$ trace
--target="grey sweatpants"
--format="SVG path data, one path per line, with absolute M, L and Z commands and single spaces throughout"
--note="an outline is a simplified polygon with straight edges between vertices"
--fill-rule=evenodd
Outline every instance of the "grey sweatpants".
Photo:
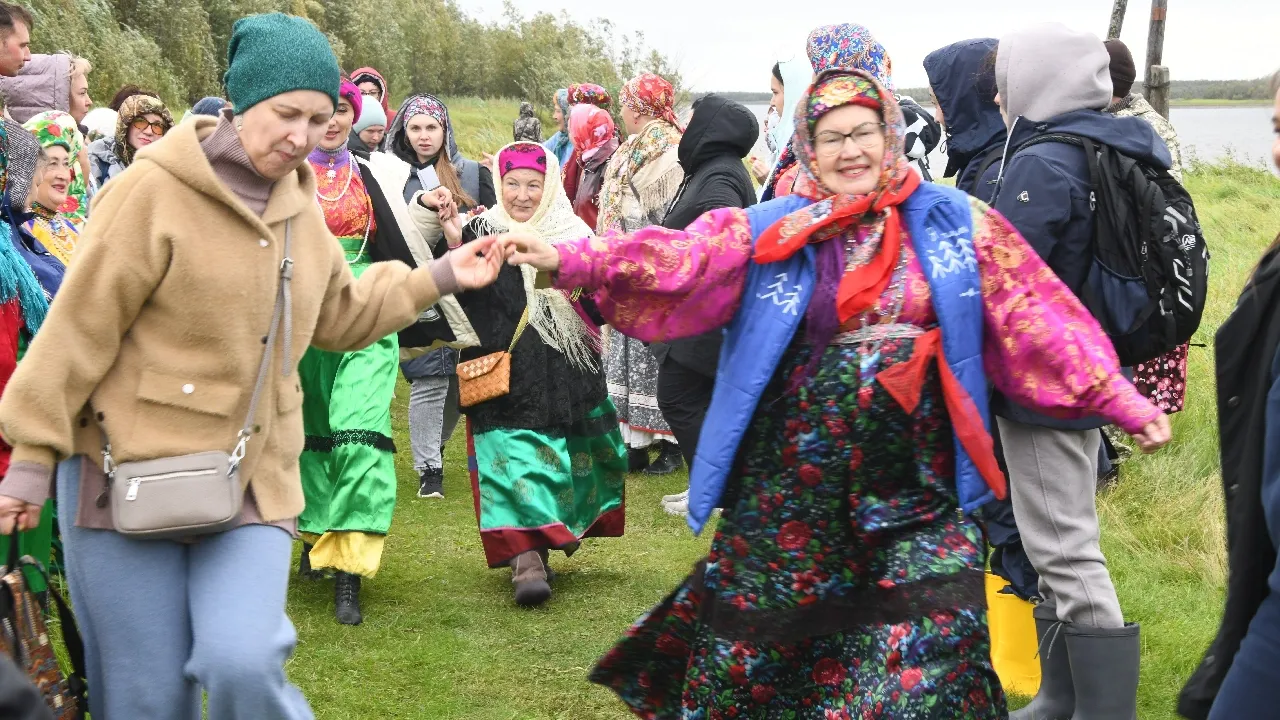
M 410 442 L 416 471 L 420 473 L 429 467 L 438 469 L 443 467 L 442 449 L 452 435 L 460 417 L 458 399 L 458 381 L 456 373 L 445 376 L 427 376 L 412 380 L 409 405 Z
M 74 527 L 80 481 L 80 457 L 59 464 L 57 483 L 60 527 L 67 564 L 67 578 L 75 615 L 84 640 L 91 716 L 105 720 L 143 719 L 200 720 L 203 690 L 208 694 L 208 720 L 312 720 L 312 713 L 300 690 L 286 681 L 283 667 L 296 646 L 296 632 L 285 612 L 293 539 L 281 528 L 251 524 L 188 544 L 164 540 L 135 540 L 111 531 Z
M 999 430 L 1008 471 L 1015 518 L 1027 557 L 1040 576 L 1039 589 L 1046 602 L 1056 606 L 1059 621 L 1106 628 L 1124 627 L 1123 614 L 1100 547 L 1100 530 L 1095 500 L 1097 467 L 1101 437 L 1097 430 L 1061 430 L 1027 425 L 998 417 Z

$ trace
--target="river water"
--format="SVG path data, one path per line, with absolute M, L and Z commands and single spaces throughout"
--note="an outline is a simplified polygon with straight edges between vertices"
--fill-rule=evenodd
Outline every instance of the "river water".
M 1206 161 L 1213 161 L 1229 156 L 1249 165 L 1262 166 L 1274 169 L 1270 160 L 1274 136 L 1271 121 L 1273 110 L 1270 106 L 1235 106 L 1231 107 L 1176 107 L 1171 110 L 1171 120 L 1178 132 L 1185 164 L 1193 156 Z M 935 151 L 929 162 L 936 176 L 946 168 L 945 152 Z M 748 104 L 749 108 L 763 121 L 768 108 L 767 104 Z M 763 152 L 764 145 L 762 141 L 757 148 Z

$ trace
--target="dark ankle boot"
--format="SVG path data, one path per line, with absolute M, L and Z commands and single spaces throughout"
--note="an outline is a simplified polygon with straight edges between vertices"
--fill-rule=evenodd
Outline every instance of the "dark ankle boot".
M 629 472 L 633 473 L 643 471 L 650 463 L 648 448 L 628 448 L 628 454 Z
M 361 585 L 361 576 L 343 572 L 337 572 L 335 576 L 335 615 L 338 622 L 345 625 L 359 625 L 362 621 L 362 615 L 359 600 L 359 596 Z
M 546 569 L 541 554 L 537 551 L 528 551 L 515 557 L 511 561 L 515 600 L 517 604 L 525 607 L 540 605 L 550 598 L 551 590 L 547 580 Z
M 647 474 L 654 475 L 663 475 L 672 473 L 680 469 L 684 464 L 683 457 L 676 444 L 664 441 L 660 441 L 661 450 L 658 457 L 643 471 Z
M 1028 706 L 1009 714 L 1009 720 L 1071 720 L 1075 709 L 1076 697 L 1066 633 L 1068 625 L 1057 620 L 1056 607 L 1048 604 L 1040 604 L 1033 610 L 1037 633 L 1041 680 L 1038 693 Z
M 309 554 L 313 546 L 304 542 L 300 557 L 298 573 L 300 579 L 305 580 L 314 580 L 321 579 L 323 575 L 322 571 L 314 570 L 311 565 Z
M 428 467 L 421 472 L 420 479 L 420 487 L 418 493 L 418 497 L 423 498 L 444 498 L 443 487 L 443 468 L 432 468 Z
M 1071 720 L 1134 720 L 1136 716 L 1136 697 L 1139 681 L 1140 652 L 1139 625 L 1131 623 L 1122 628 L 1102 628 L 1072 624 L 1068 625 L 1065 634 L 1076 693 L 1075 712 Z

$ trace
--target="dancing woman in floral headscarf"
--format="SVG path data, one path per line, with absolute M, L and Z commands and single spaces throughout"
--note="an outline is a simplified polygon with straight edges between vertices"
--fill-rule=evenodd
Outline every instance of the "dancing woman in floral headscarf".
M 725 328 L 724 352 L 691 477 L 689 523 L 700 532 L 716 506 L 724 509 L 708 556 L 685 583 L 637 623 L 592 673 L 592 681 L 611 686 L 640 717 L 863 718 L 1005 718 L 1005 697 L 991 663 L 984 590 L 982 533 L 968 513 L 1007 490 L 992 451 L 986 411 L 988 382 L 1025 402 L 1064 415 L 1105 414 L 1152 449 L 1169 440 L 1167 419 L 1124 379 L 1109 341 L 1089 313 L 1008 223 L 982 203 L 950 188 L 920 182 L 903 155 L 903 123 L 896 101 L 871 74 L 836 69 L 820 74 L 798 108 L 793 144 L 802 173 L 794 195 L 751 207 L 708 212 L 683 231 L 650 228 L 549 247 L 518 234 L 507 238 L 511 259 L 553 272 L 557 286 L 593 289 L 602 314 L 616 329 L 647 341 L 663 341 Z
M 633 231 L 647 225 L 661 224 L 685 176 L 678 160 L 678 147 L 683 131 L 674 111 L 674 88 L 664 78 L 645 72 L 629 81 L 620 92 L 621 113 L 629 138 L 620 145 L 607 166 L 599 199 L 598 232 Z M 606 354 L 606 374 L 610 395 L 618 409 L 624 437 L 631 452 L 632 470 L 646 469 L 653 474 L 670 473 L 684 465 L 671 431 L 657 404 L 657 362 L 645 344 L 615 333 L 611 335 Z M 649 447 L 657 442 L 661 448 L 660 456 L 649 467 Z

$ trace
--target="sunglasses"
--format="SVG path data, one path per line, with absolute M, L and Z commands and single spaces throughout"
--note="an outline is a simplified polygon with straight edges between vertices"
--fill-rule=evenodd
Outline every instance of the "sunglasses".
M 154 135 L 163 136 L 167 130 L 166 126 L 161 122 L 151 122 L 142 117 L 137 117 L 130 124 L 130 128 L 140 131 L 144 130 L 149 127 Z

